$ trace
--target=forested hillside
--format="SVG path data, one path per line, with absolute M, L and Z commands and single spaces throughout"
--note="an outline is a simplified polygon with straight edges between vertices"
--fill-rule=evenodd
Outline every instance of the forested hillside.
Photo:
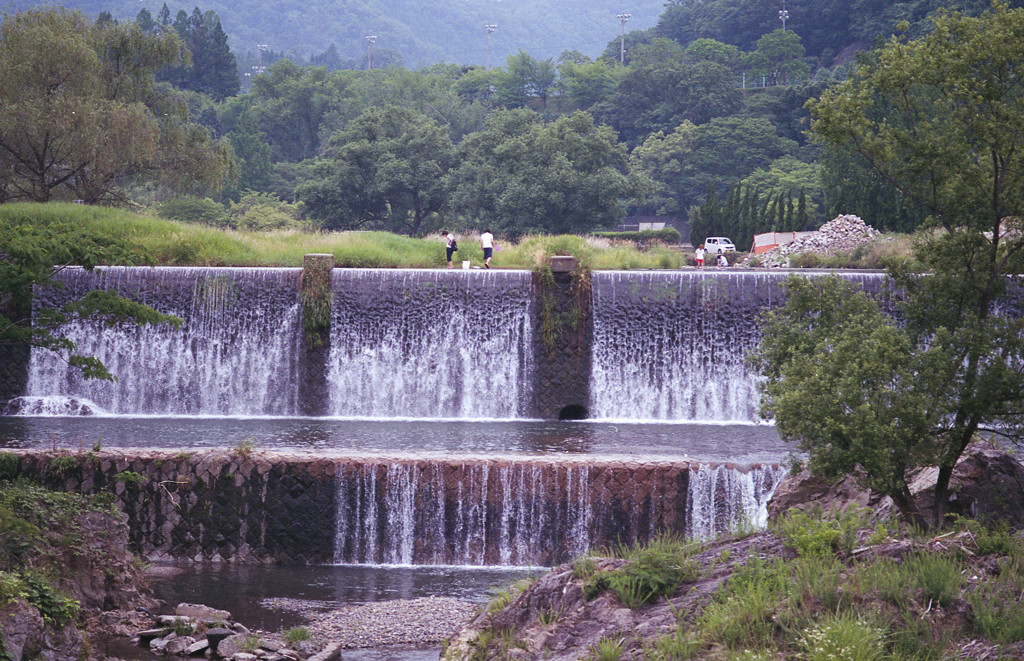
M 367 52 L 366 35 L 378 36 L 374 48 L 382 56 L 411 68 L 442 62 L 485 65 L 487 57 L 487 24 L 498 25 L 492 35 L 492 58 L 497 63 L 521 49 L 541 58 L 556 57 L 564 50 L 578 50 L 593 57 L 601 53 L 607 43 L 619 35 L 620 23 L 616 16 L 624 11 L 632 14 L 626 28 L 641 29 L 654 25 L 663 8 L 660 0 L 564 0 L 549 2 L 542 0 L 459 0 L 455 2 L 433 2 L 429 0 L 250 0 L 240 3 L 223 0 L 202 1 L 202 10 L 214 10 L 221 19 L 233 50 L 247 62 L 256 54 L 257 44 L 265 44 L 273 51 L 306 60 L 335 46 L 341 60 L 363 63 Z M 161 8 L 161 0 L 149 4 L 135 0 L 65 0 L 64 7 L 82 11 L 93 18 L 106 11 L 118 20 L 133 19 L 144 6 L 155 16 Z M 167 0 L 172 17 L 181 9 L 190 14 L 198 3 L 180 0 Z M 53 3 L 20 1 L 19 9 Z
M 83 200 L 91 203 L 144 205 L 170 218 L 238 228 L 382 229 L 419 236 L 439 229 L 490 230 L 510 238 L 529 233 L 586 232 L 614 227 L 627 217 L 666 217 L 692 229 L 692 240 L 719 233 L 745 249 L 756 232 L 814 229 L 838 213 L 855 213 L 878 229 L 910 231 L 928 216 L 852 150 L 813 141 L 806 105 L 874 61 L 873 47 L 899 33 L 904 40 L 929 31 L 934 16 L 948 9 L 950 0 L 915 0 L 911 2 L 792 0 L 784 6 L 765 0 L 672 0 L 651 29 L 629 31 L 621 52 L 615 22 L 588 56 L 567 39 L 552 57 L 524 49 L 493 58 L 493 67 L 447 61 L 417 68 L 399 65 L 413 60 L 411 45 L 388 51 L 379 33 L 372 63 L 346 59 L 334 48 L 306 59 L 269 48 L 259 72 L 229 48 L 238 9 L 142 7 L 127 21 L 103 12 L 96 18 L 61 9 L 31 10 L 5 18 L 0 49 L 0 78 L 0 200 Z M 418 37 L 427 38 L 439 11 L 427 11 L 413 22 L 410 5 L 396 5 L 390 15 L 396 26 L 405 15 Z M 305 21 L 310 28 L 323 28 L 312 11 L 268 17 L 267 22 Z M 973 16 L 986 10 L 981 0 L 955 4 Z M 471 45 L 450 35 L 437 41 L 461 49 Z M 465 3 L 463 11 L 509 6 Z M 590 7 L 576 18 L 595 15 Z

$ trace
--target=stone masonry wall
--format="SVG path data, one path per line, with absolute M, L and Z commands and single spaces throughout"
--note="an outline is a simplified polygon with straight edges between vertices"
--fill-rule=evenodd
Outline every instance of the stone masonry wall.
M 593 321 L 590 307 L 589 276 L 585 281 L 588 286 L 584 296 L 579 295 L 577 278 L 573 273 L 554 271 L 550 281 L 544 282 L 538 275 L 536 290 L 540 299 L 535 307 L 535 347 L 534 408 L 538 417 L 546 419 L 557 419 L 567 415 L 571 419 L 587 418 L 590 396 L 591 350 L 593 334 Z M 551 305 L 550 318 L 545 319 L 545 297 L 550 297 Z M 578 307 L 584 316 L 581 321 L 573 318 Z
M 220 562 L 328 563 L 332 560 L 335 524 L 335 462 L 324 459 L 271 454 L 225 453 L 146 451 L 107 451 L 72 454 L 20 450 L 22 474 L 40 479 L 51 488 L 84 493 L 112 492 L 115 503 L 128 517 L 132 550 L 151 561 L 182 560 Z
M 627 461 L 574 458 L 449 458 L 317 457 L 266 453 L 187 452 L 136 450 L 85 452 L 13 450 L 20 458 L 20 472 L 56 489 L 87 493 L 107 492 L 128 518 L 132 550 L 150 561 L 168 561 L 312 564 L 339 562 L 372 562 L 426 564 L 558 564 L 590 548 L 645 541 L 662 532 L 687 533 L 689 480 L 695 465 L 685 461 Z M 409 545 L 409 557 L 402 556 L 402 543 Z
M 0 409 L 9 400 L 24 394 L 28 379 L 28 368 L 30 356 L 30 346 L 20 343 L 13 343 L 9 344 L 0 344 Z

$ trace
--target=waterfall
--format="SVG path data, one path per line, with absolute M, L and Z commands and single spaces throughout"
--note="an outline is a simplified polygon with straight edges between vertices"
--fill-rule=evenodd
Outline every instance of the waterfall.
M 594 272 L 592 281 L 594 330 L 591 383 L 591 413 L 594 418 L 691 421 L 696 422 L 748 423 L 757 421 L 758 375 L 746 365 L 746 355 L 760 340 L 759 312 L 782 302 L 787 273 L 714 270 L 702 271 L 674 272 Z M 844 276 L 873 291 L 880 290 L 883 274 L 848 274 Z
M 708 539 L 744 526 L 754 529 L 763 529 L 767 524 L 767 505 L 777 486 L 786 474 L 786 469 L 772 465 L 758 465 L 742 471 L 726 465 L 701 465 L 691 470 L 689 482 L 688 497 L 689 522 L 687 528 L 687 535 L 695 539 Z
M 60 395 L 86 398 L 112 414 L 286 415 L 296 413 L 296 344 L 300 337 L 298 295 L 299 269 L 241 268 L 148 268 L 108 267 L 89 272 L 79 268 L 66 269 L 58 277 L 64 287 L 37 291 L 36 305 L 58 306 L 80 297 L 90 289 L 108 289 L 183 319 L 183 326 L 119 324 L 111 328 L 96 320 L 70 322 L 61 332 L 78 346 L 78 352 L 98 357 L 119 380 L 115 382 L 84 380 L 59 355 L 36 349 L 31 355 L 27 394 L 35 397 Z
M 332 273 L 333 316 L 328 377 L 332 415 L 381 418 L 406 417 L 435 418 L 526 418 L 532 391 L 532 331 L 531 317 L 532 283 L 529 271 L 467 271 L 350 269 Z
M 590 550 L 649 540 L 662 532 L 674 532 L 704 539 L 742 524 L 763 528 L 767 521 L 766 503 L 786 471 L 776 466 L 758 465 L 743 470 L 730 466 L 701 466 L 669 461 L 634 462 L 534 459 L 399 459 L 372 458 L 342 460 L 336 472 L 337 516 L 334 562 L 341 564 L 539 566 L 566 562 Z
M 589 537 L 592 533 L 588 483 L 589 466 L 585 463 L 566 466 L 534 461 L 515 462 L 466 458 L 453 460 L 368 459 L 343 462 L 337 473 L 337 530 L 334 562 L 403 565 L 503 565 L 526 566 L 549 564 L 583 553 L 589 546 Z

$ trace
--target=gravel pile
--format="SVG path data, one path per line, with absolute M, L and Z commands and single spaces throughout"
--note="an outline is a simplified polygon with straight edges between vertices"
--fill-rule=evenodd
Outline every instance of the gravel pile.
M 787 267 L 790 255 L 807 252 L 811 252 L 823 255 L 831 255 L 849 252 L 861 244 L 869 243 L 881 233 L 868 225 L 857 215 L 841 215 L 826 223 L 816 232 L 802 236 L 792 242 L 766 252 L 760 255 L 760 265 L 765 268 Z

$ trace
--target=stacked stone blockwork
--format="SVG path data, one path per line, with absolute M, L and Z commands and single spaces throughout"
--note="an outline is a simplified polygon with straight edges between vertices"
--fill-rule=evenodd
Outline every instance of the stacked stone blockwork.
M 661 533 L 687 533 L 690 481 L 695 465 L 685 461 L 599 461 L 576 459 L 445 458 L 319 457 L 265 453 L 183 452 L 138 450 L 66 453 L 16 449 L 20 473 L 58 490 L 113 494 L 115 505 L 127 515 L 131 548 L 149 561 L 175 561 L 309 564 L 367 562 L 426 564 L 559 564 L 589 549 L 646 541 Z M 403 529 L 408 549 L 403 552 L 399 529 Z
M 589 416 L 591 353 L 593 325 L 590 297 L 590 274 L 582 271 L 573 256 L 554 256 L 550 262 L 550 272 L 535 273 L 538 303 L 535 307 L 537 317 L 534 322 L 535 334 L 535 369 L 534 408 L 538 417 L 546 419 L 582 419 Z
M 21 452 L 21 474 L 40 479 L 53 489 L 84 493 L 110 492 L 115 496 L 115 503 L 127 516 L 133 550 L 152 561 L 187 560 L 199 562 L 210 561 L 308 563 L 326 563 L 332 560 L 335 524 L 334 499 L 334 462 L 324 459 L 264 454 L 193 453 L 158 451 L 141 453 L 105 452 L 58 455 L 44 452 Z

